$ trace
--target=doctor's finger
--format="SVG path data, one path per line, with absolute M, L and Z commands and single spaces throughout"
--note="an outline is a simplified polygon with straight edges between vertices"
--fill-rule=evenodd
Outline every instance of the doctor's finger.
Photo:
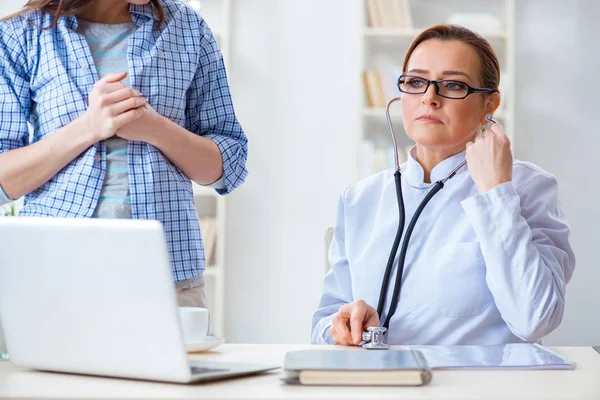
M 490 132 L 493 132 L 499 138 L 503 140 L 508 140 L 508 137 L 503 127 L 499 123 L 495 123 L 490 126 Z
M 334 328 L 336 333 L 335 338 L 340 344 L 345 344 L 347 345 L 352 343 L 352 339 L 349 328 L 348 324 L 349 320 L 349 314 L 340 309 L 340 310 L 332 319 L 332 328 Z
M 365 322 L 366 316 L 367 306 L 358 306 L 353 309 L 352 315 L 350 319 L 350 323 L 352 340 L 353 344 L 357 345 L 361 342 L 362 338 L 363 326 Z
M 367 313 L 363 327 L 363 331 L 366 331 L 368 327 L 376 327 L 381 326 L 380 323 L 379 317 L 376 310 L 372 309 L 370 313 Z
M 334 326 L 332 325 L 329 330 L 330 333 L 333 339 L 334 344 L 339 345 L 337 344 L 341 344 L 338 340 L 337 336 L 337 332 Z
M 333 339 L 334 344 L 337 345 L 346 345 L 350 343 L 345 343 L 338 333 L 334 326 L 333 325 L 330 329 L 330 333 Z

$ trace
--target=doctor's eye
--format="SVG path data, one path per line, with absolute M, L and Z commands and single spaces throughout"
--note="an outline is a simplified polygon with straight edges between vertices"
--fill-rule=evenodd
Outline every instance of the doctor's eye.
M 463 91 L 467 90 L 467 86 L 465 83 L 458 81 L 445 81 L 444 84 L 444 88 L 453 91 Z
M 406 78 L 405 83 L 405 85 L 410 86 L 408 87 L 414 88 L 416 89 L 421 88 L 427 84 L 425 80 L 418 78 Z
M 401 92 L 408 93 L 413 93 L 417 94 L 420 93 L 424 93 L 428 85 L 428 81 L 423 78 L 411 76 L 404 76 L 399 79 L 398 86 Z

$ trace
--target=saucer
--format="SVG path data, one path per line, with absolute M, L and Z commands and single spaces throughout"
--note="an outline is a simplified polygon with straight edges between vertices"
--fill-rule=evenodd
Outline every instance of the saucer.
M 186 343 L 185 345 L 187 352 L 199 352 L 208 350 L 216 347 L 226 342 L 224 338 L 219 338 L 212 336 L 207 336 L 203 342 L 195 343 Z

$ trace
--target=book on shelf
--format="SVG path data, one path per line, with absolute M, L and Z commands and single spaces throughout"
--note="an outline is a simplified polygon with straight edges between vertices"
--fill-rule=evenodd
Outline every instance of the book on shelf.
M 488 12 L 482 12 L 473 11 L 469 12 L 455 12 L 450 15 L 447 20 L 447 23 L 451 24 L 460 25 L 479 33 L 485 35 L 485 33 L 501 33 L 503 30 L 502 22 L 499 17 Z
M 408 0 L 365 0 L 365 3 L 369 27 L 378 28 L 408 29 L 412 29 L 413 23 Z
M 402 72 L 400 67 L 385 65 L 387 66 L 382 66 L 380 70 L 367 70 L 363 72 L 363 79 L 366 103 L 365 105 L 370 108 L 383 108 L 387 106 L 387 102 L 400 94 L 397 87 L 397 81 Z
M 217 234 L 217 222 L 215 216 L 200 216 L 200 223 L 201 231 L 203 239 L 205 255 L 206 262 L 208 267 L 214 266 L 215 262 L 215 253 Z
M 386 97 L 384 91 L 384 86 L 381 75 L 379 71 L 373 70 L 367 70 L 363 72 L 363 81 L 365 89 L 366 98 L 366 102 L 368 107 L 385 107 L 386 103 Z

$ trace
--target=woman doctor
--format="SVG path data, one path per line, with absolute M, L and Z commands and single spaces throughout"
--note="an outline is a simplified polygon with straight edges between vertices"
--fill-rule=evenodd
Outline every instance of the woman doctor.
M 399 84 L 404 127 L 407 135 L 417 143 L 411 150 L 407 162 L 401 166 L 401 184 L 406 212 L 404 233 L 418 206 L 437 181 L 444 179 L 463 161 L 467 161 L 423 209 L 408 244 L 399 299 L 386 335 L 388 344 L 489 345 L 513 342 L 534 342 L 558 328 L 565 308 L 565 288 L 573 273 L 575 258 L 569 242 L 570 230 L 559 202 L 557 182 L 553 176 L 530 163 L 513 160 L 509 140 L 501 125 L 495 122 L 486 132 L 486 115 L 494 113 L 500 102 L 498 87 L 500 76 L 499 62 L 489 43 L 477 34 L 459 26 L 439 25 L 425 30 L 414 40 L 406 55 Z M 324 279 L 324 290 L 312 324 L 312 342 L 355 346 L 361 342 L 361 333 L 369 327 L 382 325 L 389 312 L 398 261 L 397 255 L 380 316 L 377 310 L 384 273 L 399 221 L 399 216 L 393 170 L 386 170 L 349 187 L 341 194 L 333 241 L 329 253 L 331 269 Z

